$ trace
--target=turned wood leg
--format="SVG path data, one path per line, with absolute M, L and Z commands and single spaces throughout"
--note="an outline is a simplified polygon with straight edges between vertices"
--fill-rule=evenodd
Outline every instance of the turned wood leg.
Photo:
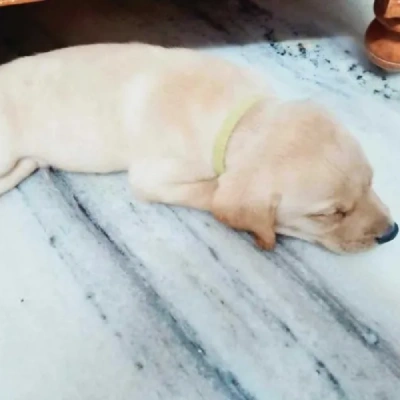
M 365 43 L 368 55 L 372 62 L 385 70 L 394 71 L 400 71 L 400 0 L 375 0 L 374 7 L 375 18 L 369 26 L 366 32 L 365 39 Z
M 17 5 L 20 4 L 29 3 L 41 1 L 43 0 L 0 0 L 0 7 L 3 6 Z

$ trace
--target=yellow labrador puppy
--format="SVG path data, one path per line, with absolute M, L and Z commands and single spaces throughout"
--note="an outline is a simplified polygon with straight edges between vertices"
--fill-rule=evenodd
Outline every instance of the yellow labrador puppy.
M 319 243 L 336 252 L 350 252 L 364 250 L 393 239 L 399 231 L 388 211 L 371 187 L 372 171 L 361 149 L 354 139 L 323 110 L 307 101 L 283 102 L 276 98 L 258 76 L 246 69 L 195 51 L 184 49 L 171 49 L 141 44 L 105 44 L 75 47 L 23 58 L 0 67 L 0 194 L 7 192 L 40 167 L 50 166 L 68 171 L 88 173 L 107 173 L 127 170 L 134 195 L 146 201 L 167 203 L 208 210 L 224 223 L 234 228 L 254 233 L 258 245 L 266 249 L 274 248 L 276 232 Z

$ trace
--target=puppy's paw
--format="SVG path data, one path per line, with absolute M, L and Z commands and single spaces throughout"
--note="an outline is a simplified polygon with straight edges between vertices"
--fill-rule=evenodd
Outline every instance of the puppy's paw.
M 272 237 L 267 239 L 260 236 L 256 234 L 254 234 L 255 242 L 256 246 L 262 250 L 270 251 L 274 249 L 276 243 L 275 236 Z

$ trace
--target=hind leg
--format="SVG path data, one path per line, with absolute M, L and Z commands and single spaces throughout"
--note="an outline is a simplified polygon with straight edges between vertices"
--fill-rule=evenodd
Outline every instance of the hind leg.
M 8 175 L 15 167 L 18 161 L 18 159 L 9 156 L 0 152 L 0 179 L 4 176 Z
M 0 114 L 0 179 L 4 176 L 8 175 L 16 166 L 20 158 L 17 154 L 18 153 L 13 141 L 12 131 L 9 128 L 7 121 Z
M 39 166 L 37 162 L 33 160 L 29 159 L 22 159 L 17 162 L 8 172 L 3 173 L 0 177 L 0 195 L 4 194 L 14 188 L 20 183 L 34 172 Z M 0 173 L 4 172 L 0 170 Z

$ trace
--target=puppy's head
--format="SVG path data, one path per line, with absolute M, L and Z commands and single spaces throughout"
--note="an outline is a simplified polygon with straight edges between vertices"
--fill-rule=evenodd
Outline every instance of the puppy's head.
M 278 106 L 261 116 L 262 109 L 254 117 L 254 125 L 248 129 L 259 131 L 252 136 L 253 144 L 247 146 L 239 142 L 233 145 L 230 162 L 231 167 L 221 178 L 215 198 L 213 211 L 217 218 L 234 228 L 254 232 L 259 246 L 269 249 L 274 246 L 276 232 L 321 244 L 334 252 L 353 252 L 365 250 L 390 240 L 396 236 L 398 229 L 391 219 L 389 212 L 372 188 L 373 172 L 356 140 L 320 108 L 308 102 L 293 102 Z M 242 159 L 239 153 L 243 148 Z

